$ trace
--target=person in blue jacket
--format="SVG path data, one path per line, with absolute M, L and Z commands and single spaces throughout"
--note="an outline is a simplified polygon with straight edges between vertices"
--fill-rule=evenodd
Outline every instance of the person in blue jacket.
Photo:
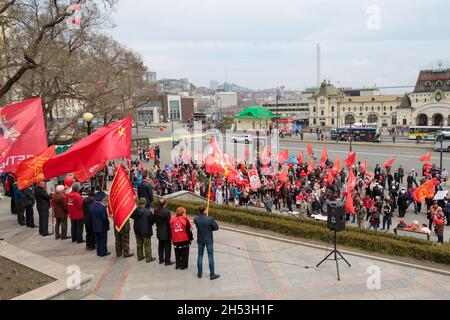
M 102 257 L 108 256 L 111 254 L 107 248 L 107 236 L 110 229 L 110 224 L 109 220 L 106 205 L 103 203 L 107 195 L 103 192 L 97 192 L 94 197 L 95 203 L 90 206 L 89 212 L 91 216 L 92 228 L 95 235 L 97 246 L 97 256 Z

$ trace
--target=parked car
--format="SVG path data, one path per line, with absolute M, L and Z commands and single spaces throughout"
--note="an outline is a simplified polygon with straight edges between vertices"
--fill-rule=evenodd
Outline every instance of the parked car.
M 253 143 L 253 136 L 249 135 L 243 135 L 241 136 L 235 136 L 231 139 L 233 143 L 242 143 L 249 144 Z

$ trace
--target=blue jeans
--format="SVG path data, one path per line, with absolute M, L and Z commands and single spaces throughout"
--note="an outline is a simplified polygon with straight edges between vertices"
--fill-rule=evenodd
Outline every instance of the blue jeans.
M 205 247 L 206 247 L 208 255 L 209 264 L 210 276 L 215 274 L 214 265 L 214 259 L 213 244 L 198 244 L 198 259 L 197 263 L 198 271 L 198 275 L 202 275 L 203 273 L 203 259 L 204 251 Z

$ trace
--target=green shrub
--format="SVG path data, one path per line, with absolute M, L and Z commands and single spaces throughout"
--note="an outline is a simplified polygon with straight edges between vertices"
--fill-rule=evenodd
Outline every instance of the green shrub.
M 363 230 L 353 227 L 348 227 L 346 231 L 337 234 L 337 242 L 341 245 L 357 248 L 367 251 L 396 256 L 409 257 L 421 260 L 426 260 L 446 264 L 450 264 L 450 245 L 446 244 L 439 246 L 435 245 L 430 241 L 409 237 L 403 237 L 392 234 L 367 230 Z M 329 242 L 333 240 L 334 233 L 329 231 L 325 222 L 320 222 L 304 218 L 288 217 L 255 210 L 220 206 L 212 204 L 210 210 L 210 215 L 220 221 L 257 228 L 300 238 L 324 242 Z M 198 208 L 201 203 L 197 202 L 183 201 L 177 200 L 175 201 L 168 201 L 168 209 L 173 210 L 180 206 L 184 207 L 189 215 L 196 215 L 198 212 Z

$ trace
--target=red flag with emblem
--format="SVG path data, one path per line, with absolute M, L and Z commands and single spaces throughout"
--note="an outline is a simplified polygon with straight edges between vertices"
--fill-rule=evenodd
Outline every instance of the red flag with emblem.
M 6 106 L 0 109 L 0 173 L 13 171 L 20 162 L 30 157 L 44 152 L 48 147 L 46 129 L 43 114 L 42 102 L 41 98 L 36 98 Z
M 122 165 L 120 165 L 117 170 L 113 181 L 111 186 L 109 199 L 108 204 L 111 211 L 110 213 L 113 217 L 114 222 L 116 229 L 119 233 L 136 208 L 135 192 L 129 179 Z
M 97 131 L 93 134 L 83 139 L 72 147 L 66 152 L 55 157 L 47 161 L 43 168 L 44 174 L 48 179 L 66 174 L 71 173 L 90 168 L 100 163 L 121 158 L 131 159 L 132 116 L 129 117 L 102 128 Z
M 428 152 L 427 155 L 420 158 L 420 162 L 429 162 L 431 159 L 431 152 Z
M 433 199 L 435 196 L 435 190 L 436 186 L 440 183 L 436 179 L 432 179 L 427 182 L 416 189 L 413 194 L 414 196 L 415 201 L 419 203 L 423 203 L 426 199 Z
M 258 190 L 260 187 L 261 189 L 261 181 L 258 173 L 256 167 L 254 167 L 249 171 L 249 175 L 250 185 L 252 190 Z
M 205 164 L 207 173 L 212 174 L 218 174 L 223 173 L 224 169 L 225 169 L 224 158 L 222 152 L 217 144 L 217 142 L 214 136 L 212 136 L 210 142 L 208 154 L 205 159 Z
M 21 162 L 16 168 L 16 173 L 18 184 L 19 191 L 27 187 L 35 183 L 36 183 L 46 179 L 42 170 L 43 166 L 47 160 L 56 155 L 55 146 L 51 146 L 44 152 L 27 159 Z

